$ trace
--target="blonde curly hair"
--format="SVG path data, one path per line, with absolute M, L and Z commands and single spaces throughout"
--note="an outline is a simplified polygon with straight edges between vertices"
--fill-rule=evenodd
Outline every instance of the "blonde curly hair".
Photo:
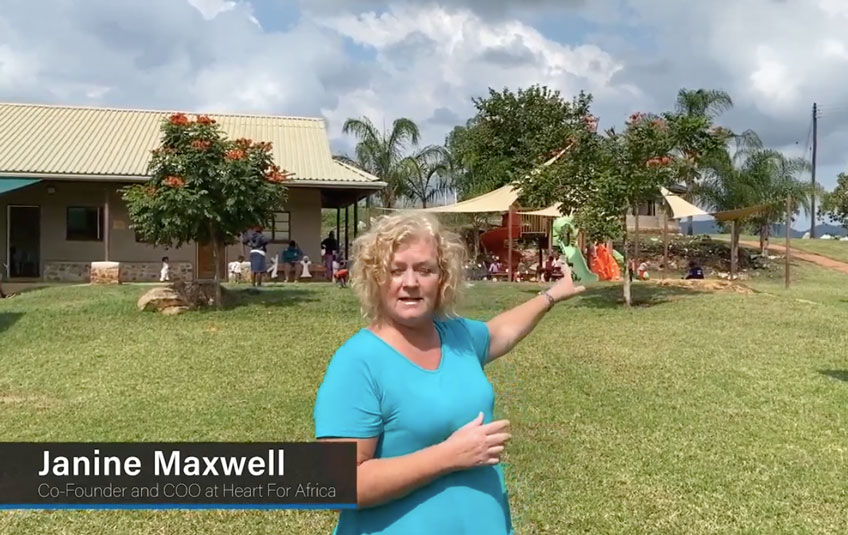
M 465 246 L 458 235 L 443 228 L 438 220 L 430 214 L 418 212 L 400 212 L 380 217 L 368 232 L 360 236 L 353 242 L 352 251 L 351 285 L 359 299 L 363 317 L 371 321 L 382 320 L 381 299 L 382 288 L 388 280 L 393 255 L 400 245 L 420 237 L 426 237 L 434 240 L 439 270 L 439 289 L 434 316 L 441 317 L 456 316 L 456 310 L 464 278 L 464 268 L 468 254 Z

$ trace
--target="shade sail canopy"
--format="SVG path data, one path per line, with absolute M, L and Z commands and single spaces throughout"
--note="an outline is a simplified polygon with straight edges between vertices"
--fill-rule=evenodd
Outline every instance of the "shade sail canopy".
M 561 208 L 561 203 L 557 203 L 553 205 L 543 209 L 532 211 L 520 212 L 521 215 L 525 215 L 547 217 L 557 218 L 563 215 L 560 210 Z
M 507 212 L 513 204 L 514 205 L 518 198 L 520 190 L 510 185 L 507 185 L 477 197 L 453 204 L 422 209 L 418 210 L 425 212 L 452 213 L 474 213 L 497 212 Z
M 506 185 L 502 187 L 477 197 L 449 205 L 421 209 L 418 211 L 444 213 L 470 213 L 503 212 L 509 211 L 516 202 L 521 193 L 521 189 L 510 185 Z M 532 171 L 530 174 L 538 174 L 542 168 L 550 166 L 565 154 L 572 146 L 571 144 L 557 152 L 557 153 L 548 160 Z
M 666 188 L 661 188 L 661 192 L 672 212 L 671 219 L 679 219 L 698 216 L 707 216 L 712 215 L 707 212 L 688 202 L 679 196 L 670 192 Z
M 724 211 L 711 214 L 719 221 L 730 221 L 739 219 L 770 209 L 774 205 L 766 204 L 759 205 Z
M 18 178 L 10 178 L 0 177 L 0 194 L 8 192 L 31 185 L 40 181 L 40 179 Z

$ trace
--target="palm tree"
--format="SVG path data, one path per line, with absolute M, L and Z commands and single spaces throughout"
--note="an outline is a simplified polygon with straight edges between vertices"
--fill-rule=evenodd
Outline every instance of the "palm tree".
M 809 185 L 795 177 L 810 166 L 803 158 L 788 158 L 778 151 L 751 147 L 739 149 L 732 157 L 729 153 L 712 159 L 704 173 L 704 180 L 698 187 L 696 192 L 701 201 L 715 211 L 731 210 L 753 206 L 764 206 L 764 210 L 743 219 L 742 222 L 752 226 L 760 237 L 760 246 L 763 254 L 767 253 L 771 224 L 786 220 L 785 201 L 789 197 L 793 214 L 797 214 L 802 209 L 809 210 L 812 194 Z M 788 226 L 792 221 L 785 221 Z
M 445 183 L 449 170 L 448 154 L 444 147 L 433 145 L 425 147 L 415 154 L 404 158 L 401 163 L 405 169 L 406 190 L 413 199 L 421 199 L 422 207 L 427 208 L 427 203 L 440 189 Z
M 380 193 L 383 206 L 392 209 L 397 199 L 405 192 L 408 167 L 402 163 L 408 145 L 417 145 L 420 135 L 418 127 L 412 120 L 405 118 L 396 119 L 389 133 L 379 131 L 367 117 L 349 119 L 344 123 L 342 131 L 346 134 L 353 134 L 358 140 L 355 149 L 357 165 L 388 184 Z
M 678 93 L 675 106 L 677 113 L 690 117 L 702 117 L 712 119 L 721 113 L 730 109 L 733 105 L 730 95 L 724 91 L 720 90 L 701 89 L 693 90 L 682 88 Z M 695 187 L 701 175 L 697 162 L 682 178 L 687 189 L 686 196 L 690 202 L 694 200 Z M 689 216 L 687 234 L 693 235 L 693 218 Z
M 720 90 L 711 90 L 703 89 L 691 90 L 683 88 L 679 90 L 676 101 L 676 108 L 678 113 L 690 116 L 705 116 L 713 118 L 734 106 L 731 98 L 727 92 Z

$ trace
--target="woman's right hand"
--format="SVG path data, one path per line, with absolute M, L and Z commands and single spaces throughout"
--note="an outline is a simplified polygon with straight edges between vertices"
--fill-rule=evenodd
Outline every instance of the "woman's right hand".
M 455 431 L 443 444 L 454 470 L 462 470 L 475 467 L 495 465 L 500 462 L 500 456 L 504 449 L 504 445 L 512 436 L 505 431 L 509 425 L 509 420 L 498 420 L 483 425 L 483 414 L 481 411 L 475 419 Z

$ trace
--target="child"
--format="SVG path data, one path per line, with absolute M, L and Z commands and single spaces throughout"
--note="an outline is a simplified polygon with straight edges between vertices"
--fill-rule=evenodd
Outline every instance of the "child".
M 688 273 L 685 277 L 685 279 L 704 279 L 704 273 L 702 268 L 694 261 L 690 261 L 688 265 L 689 269 Z
M 341 265 L 345 262 L 340 262 L 335 256 L 332 265 L 332 272 L 333 280 L 342 288 L 346 287 L 348 277 L 349 273 L 347 269 L 343 269 Z
M 242 264 L 244 261 L 244 256 L 240 255 L 237 261 L 230 262 L 228 268 L 229 278 L 230 282 L 234 282 L 239 283 L 242 279 Z
M 640 280 L 648 280 L 650 277 L 648 271 L 648 263 L 643 261 L 637 268 L 637 278 Z
M 168 262 L 169 262 L 169 258 L 166 256 L 162 258 L 162 267 L 160 273 L 160 282 L 170 281 L 170 270 Z

